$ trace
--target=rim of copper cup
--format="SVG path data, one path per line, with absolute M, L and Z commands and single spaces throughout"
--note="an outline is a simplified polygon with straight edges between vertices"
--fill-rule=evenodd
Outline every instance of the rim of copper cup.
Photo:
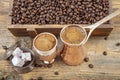
M 46 53 L 49 52 L 57 46 L 58 42 L 56 36 L 53 34 L 48 32 L 44 32 L 39 34 L 34 38 L 33 42 L 33 46 L 36 50 L 46 52 Z M 55 43 L 54 47 L 49 50 L 45 51 L 41 50 L 36 48 L 34 44 L 36 39 L 41 35 L 43 35 L 44 34 L 48 34 L 54 37 L 55 41 Z
M 81 26 L 79 25 L 73 24 L 71 25 L 70 25 L 63 27 L 61 31 L 60 32 L 60 38 L 63 43 L 68 45 L 71 46 L 80 46 L 85 44 L 82 44 L 87 37 L 87 33 L 85 29 Z M 66 28 L 71 27 L 75 27 L 73 26 L 77 27 L 81 28 L 80 29 L 85 35 L 84 39 L 78 44 L 75 44 L 69 43 L 63 40 L 62 35 L 62 34 L 65 30 Z

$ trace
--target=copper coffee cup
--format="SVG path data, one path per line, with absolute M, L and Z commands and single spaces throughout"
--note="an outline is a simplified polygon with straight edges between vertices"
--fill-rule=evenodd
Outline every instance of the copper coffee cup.
M 63 50 L 61 54 L 61 56 L 64 62 L 69 65 L 78 65 L 82 63 L 85 57 L 85 50 L 84 45 L 81 45 L 81 43 L 84 39 L 86 37 L 86 33 L 82 32 L 81 27 L 80 27 L 76 25 L 69 25 L 71 26 L 67 26 L 62 29 L 60 33 L 60 37 L 62 42 L 63 42 L 64 45 Z M 71 27 L 71 31 L 67 31 L 70 29 Z M 80 36 L 80 40 L 79 38 Z M 72 42 L 73 41 L 75 42 Z
M 49 64 L 53 63 L 57 54 L 57 42 L 58 44 L 57 39 L 55 36 L 55 35 L 52 34 L 47 32 L 43 32 L 45 33 L 41 33 L 36 36 L 33 41 L 33 47 L 38 54 L 41 61 L 42 60 L 43 60 L 45 64 Z M 40 37 L 42 35 L 48 35 L 52 37 L 53 39 L 54 37 L 55 42 L 54 40 L 54 45 L 51 49 L 47 50 L 42 50 L 37 48 L 35 43 L 36 39 Z M 44 45 L 40 45 L 43 43 L 39 43 L 38 41 L 39 45 L 44 46 L 46 46 Z M 49 45 L 45 45 L 47 46 L 49 46 Z M 43 39 L 44 39 L 44 38 L 43 37 Z M 52 43 L 53 45 L 53 42 Z

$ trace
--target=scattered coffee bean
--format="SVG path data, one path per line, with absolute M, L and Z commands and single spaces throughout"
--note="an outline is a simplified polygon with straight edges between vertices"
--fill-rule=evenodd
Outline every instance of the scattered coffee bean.
M 120 46 L 120 45 L 119 41 L 117 44 L 116 42 L 116 46 Z
M 42 77 L 38 77 L 37 80 L 43 80 L 43 78 Z
M 52 67 L 52 64 L 48 64 L 47 67 L 50 68 Z
M 108 38 L 109 37 L 105 37 L 104 40 L 107 40 Z
M 28 79 L 31 80 L 35 80 L 32 78 Z
M 109 0 L 14 0 L 13 2 L 13 6 L 11 15 L 10 15 L 12 18 L 12 24 L 44 24 L 92 24 L 98 21 L 109 14 Z
M 38 64 L 33 65 L 36 67 L 42 67 L 44 65 Z
M 103 55 L 105 55 L 106 57 L 107 54 L 106 50 L 105 52 L 104 50 Z
M 55 75 L 59 75 L 59 73 L 58 72 L 54 72 Z
M 87 58 L 86 56 L 84 59 L 85 62 L 88 62 L 89 60 L 88 56 Z
M 39 67 L 40 67 L 44 66 L 40 64 Z
M 43 68 L 48 68 L 48 65 L 46 64 L 42 65 L 45 67 Z
M 93 64 L 89 64 L 88 67 L 90 68 L 94 68 L 94 65 Z

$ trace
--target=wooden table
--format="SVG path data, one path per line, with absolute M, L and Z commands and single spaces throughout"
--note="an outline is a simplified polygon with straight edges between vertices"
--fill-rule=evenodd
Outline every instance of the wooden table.
M 120 15 L 113 19 L 112 18 L 113 24 L 115 27 L 110 35 L 109 35 L 107 40 L 104 40 L 104 37 L 91 37 L 87 43 L 86 44 L 86 49 L 88 49 L 87 55 L 90 59 L 90 61 L 89 62 L 85 62 L 82 64 L 78 66 L 69 66 L 65 64 L 62 60 L 59 60 L 57 59 L 51 68 L 39 68 L 35 67 L 31 72 L 24 74 L 18 74 L 23 77 L 24 80 L 28 80 L 31 78 L 43 77 L 43 80 L 120 80 L 120 46 L 116 46 L 116 43 L 120 42 Z M 10 0 L 0 0 L 0 53 L 4 52 L 2 49 L 2 45 L 10 46 L 14 44 L 17 40 L 22 40 L 23 42 L 23 46 L 25 47 L 29 47 L 32 45 L 27 43 L 33 42 L 31 41 L 33 40 L 29 37 L 14 37 L 7 29 L 8 8 L 9 7 L 8 2 Z M 1 60 L 0 63 L 0 75 L 7 75 L 14 71 L 12 67 L 10 66 L 9 62 L 5 60 Z M 120 0 L 112 0 L 113 6 L 113 11 L 118 8 L 120 8 Z M 88 67 L 88 64 L 92 64 L 95 66 L 92 69 Z M 104 56 L 102 53 L 105 51 L 107 51 L 108 55 Z M 55 75 L 54 72 L 58 71 L 59 75 Z

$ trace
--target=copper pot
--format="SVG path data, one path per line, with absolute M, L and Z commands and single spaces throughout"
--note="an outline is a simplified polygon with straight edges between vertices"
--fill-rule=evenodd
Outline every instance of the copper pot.
M 53 34 L 46 32 L 44 32 L 39 34 L 34 38 L 33 42 L 33 46 L 34 50 L 38 53 L 40 60 L 43 60 L 45 64 L 49 64 L 53 63 L 57 54 L 57 42 L 58 44 L 57 39 Z M 40 35 L 44 35 L 45 34 L 52 36 L 55 40 L 55 45 L 49 50 L 44 51 L 39 49 L 35 46 L 35 41 Z M 42 43 L 37 42 L 39 43 L 40 46 Z
M 75 30 L 81 29 L 82 28 L 76 25 L 71 25 L 66 27 L 65 27 L 61 30 L 60 37 L 64 45 L 63 50 L 61 54 L 61 56 L 64 62 L 69 65 L 78 65 L 82 63 L 85 57 L 85 52 L 86 54 L 85 50 L 84 45 L 81 45 L 81 42 L 75 43 L 71 43 L 68 41 L 67 43 L 67 39 L 66 41 L 63 36 L 64 34 L 64 32 L 68 31 L 66 30 L 70 28 L 72 29 L 70 35 L 70 36 L 66 36 L 69 37 L 73 37 L 68 39 L 70 39 L 75 38 L 73 40 L 77 40 L 77 38 L 75 37 L 74 38 L 74 34 L 72 36 L 72 30 L 74 32 L 73 30 Z M 86 36 L 86 33 L 81 33 L 84 34 L 83 37 L 83 39 L 81 37 L 81 41 L 83 41 L 83 40 Z M 75 35 L 76 37 L 77 35 L 76 33 Z M 74 28 L 71 28 L 72 26 Z M 75 33 L 77 32 L 75 31 Z M 67 35 L 67 33 L 65 34 Z M 78 32 L 79 34 L 79 31 Z

